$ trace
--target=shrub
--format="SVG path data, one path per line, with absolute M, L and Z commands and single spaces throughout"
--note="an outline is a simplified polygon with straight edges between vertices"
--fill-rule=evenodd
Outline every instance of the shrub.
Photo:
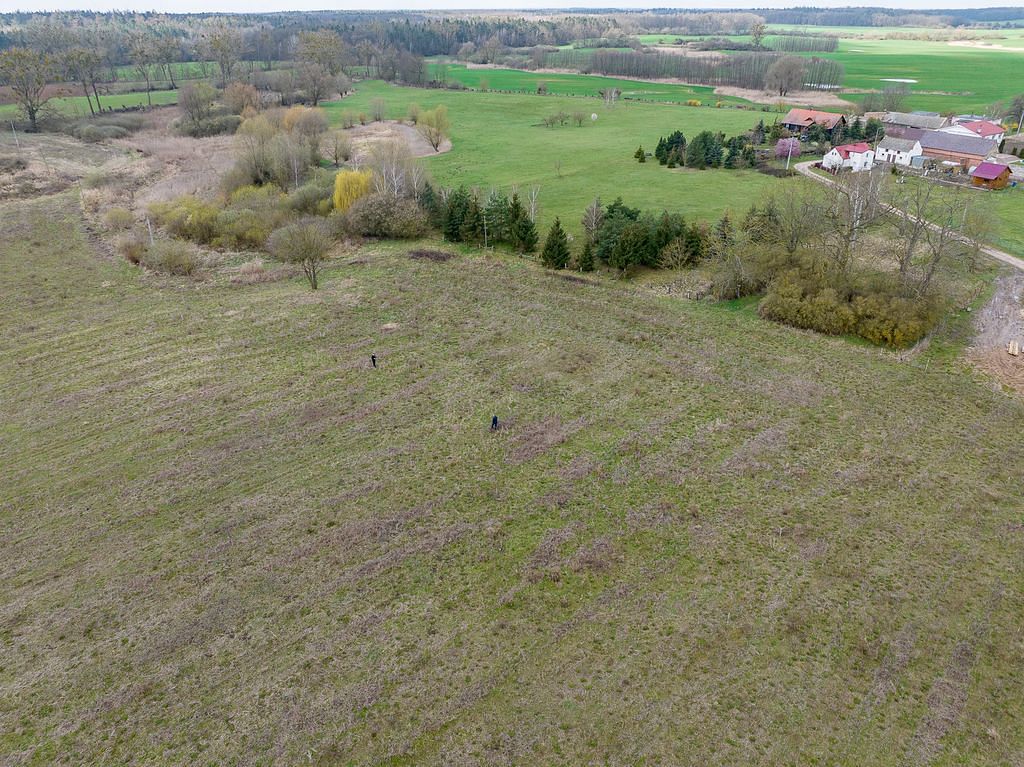
M 101 170 L 89 171 L 82 179 L 81 182 L 82 187 L 88 189 L 95 189 L 112 184 L 115 179 L 110 175 Z
M 295 212 L 307 214 L 327 215 L 333 207 L 332 195 L 335 181 L 329 174 L 320 174 L 312 180 L 291 192 L 287 198 L 287 205 Z
M 318 277 L 321 266 L 331 246 L 331 241 L 327 226 L 321 221 L 314 220 L 293 223 L 274 232 L 267 241 L 267 248 L 274 257 L 288 263 L 301 265 L 312 290 L 318 289 Z
M 347 211 L 355 202 L 369 193 L 373 175 L 371 171 L 347 170 L 339 172 L 335 177 L 334 182 L 333 202 L 335 209 L 341 212 Z
M 28 163 L 23 158 L 11 156 L 2 156 L 0 159 L 0 173 L 12 173 L 28 168 Z
M 402 239 L 413 239 L 421 237 L 428 231 L 427 216 L 415 200 L 403 198 L 396 199 L 385 195 L 374 194 L 364 196 L 353 202 L 345 213 L 342 226 L 346 232 L 354 235 Z
M 260 105 L 258 92 L 254 86 L 240 81 L 233 81 L 224 90 L 222 98 L 225 105 L 233 114 L 240 115 L 248 108 L 258 111 Z
M 143 126 L 143 119 L 140 115 L 117 114 L 111 114 L 87 118 L 71 123 L 68 132 L 75 137 L 83 141 L 95 143 L 111 139 L 122 138 L 139 129 Z
M 78 129 L 75 133 L 76 137 L 83 141 L 91 143 L 98 143 L 106 140 L 124 138 L 130 134 L 126 129 L 115 126 L 108 126 L 88 125 Z
M 177 132 L 188 137 L 198 138 L 235 133 L 242 122 L 242 118 L 235 114 L 225 114 L 221 115 L 215 115 L 196 121 L 179 121 L 176 125 Z
M 779 322 L 828 334 L 853 333 L 876 344 L 898 347 L 908 346 L 923 338 L 937 317 L 937 305 L 928 299 L 915 299 L 892 294 L 893 286 L 879 279 L 853 290 L 849 298 L 825 283 L 825 277 L 789 269 L 779 274 L 771 283 L 759 307 L 760 316 Z
M 702 101 L 695 99 L 690 99 L 685 103 L 689 106 L 694 107 L 698 107 L 702 105 Z
M 341 113 L 341 120 L 342 124 L 345 129 L 353 128 L 355 124 L 356 120 L 355 115 L 350 111 L 346 110 Z
M 129 210 L 119 207 L 114 207 L 107 210 L 103 217 L 103 225 L 109 230 L 122 230 L 130 228 L 134 222 L 134 216 Z
M 144 255 L 146 250 L 146 243 L 142 236 L 135 233 L 126 234 L 117 239 L 115 246 L 116 251 L 132 264 L 140 264 Z
M 171 239 L 173 240 L 158 240 L 150 245 L 146 250 L 143 256 L 143 262 L 148 268 L 179 276 L 187 276 L 196 272 L 199 266 L 199 259 L 196 253 L 184 241 Z
M 910 346 L 924 336 L 935 320 L 935 307 L 929 303 L 905 298 L 877 294 L 855 297 L 851 305 L 857 319 L 856 333 L 873 343 L 899 347 Z
M 293 106 L 284 114 L 283 125 L 285 130 L 311 140 L 319 136 L 327 130 L 328 123 L 322 110 L 318 108 L 311 108 L 303 106 Z
M 407 119 L 409 123 L 415 125 L 418 123 L 419 117 L 422 111 L 421 107 L 416 103 L 411 103 L 408 108 L 407 115 Z
M 152 204 L 149 208 L 150 215 L 174 237 L 182 237 L 202 244 L 210 243 L 217 234 L 217 223 L 218 207 L 190 195 L 168 202 Z
M 212 244 L 218 247 L 231 248 L 257 248 L 263 245 L 273 230 L 273 220 L 269 220 L 255 210 L 243 208 L 229 208 L 218 212 L 215 223 L 216 235 L 212 240 Z

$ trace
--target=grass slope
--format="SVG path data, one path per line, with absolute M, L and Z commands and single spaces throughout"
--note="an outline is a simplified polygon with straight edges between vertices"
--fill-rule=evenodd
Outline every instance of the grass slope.
M 563 280 L 520 260 L 462 256 L 444 263 L 410 260 L 402 249 L 375 245 L 337 261 L 313 296 L 298 279 L 247 287 L 163 280 L 94 252 L 80 225 L 75 199 L 65 196 L 0 208 L 0 390 L 0 761 L 9 764 L 772 764 L 1009 763 L 1024 747 L 1021 694 L 1022 522 L 1018 491 L 1023 404 L 971 379 L 955 362 L 900 363 L 895 356 L 762 322 L 749 313 Z M 508 427 L 488 433 L 492 412 Z
M 571 231 L 579 233 L 583 209 L 598 195 L 607 203 L 621 195 L 628 204 L 657 211 L 668 209 L 698 218 L 717 220 L 727 208 L 738 214 L 773 191 L 784 193 L 787 184 L 807 183 L 801 179 L 780 180 L 752 171 L 671 171 L 653 161 L 641 164 L 632 157 L 639 144 L 652 152 L 659 138 L 679 128 L 689 139 L 702 130 L 716 130 L 731 135 L 751 128 L 761 116 L 769 123 L 775 116 L 752 111 L 624 102 L 608 110 L 598 99 L 499 93 L 459 92 L 397 87 L 378 82 L 359 83 L 355 96 L 323 105 L 336 124 L 342 111 L 367 111 L 374 98 L 384 98 L 390 118 L 403 118 L 412 102 L 426 108 L 445 103 L 452 123 L 453 151 L 425 161 L 435 179 L 446 185 L 457 185 L 528 189 L 535 184 L 541 186 L 540 223 L 542 230 L 558 215 Z M 598 120 L 583 127 L 544 128 L 540 119 L 558 110 L 598 113 Z

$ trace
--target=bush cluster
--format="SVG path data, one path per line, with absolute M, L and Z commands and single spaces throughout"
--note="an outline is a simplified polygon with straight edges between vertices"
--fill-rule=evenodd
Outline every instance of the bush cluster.
M 157 240 L 146 248 L 142 256 L 142 262 L 147 268 L 179 276 L 186 276 L 194 274 L 198 270 L 200 262 L 198 255 L 187 243 L 180 240 Z
M 67 132 L 73 136 L 83 141 L 94 143 L 112 139 L 123 138 L 140 129 L 143 124 L 143 116 L 135 114 L 123 114 L 113 113 L 86 118 L 70 123 L 67 128 Z
M 397 198 L 380 194 L 368 194 L 354 201 L 342 215 L 341 226 L 344 232 L 354 235 L 395 239 L 414 239 L 424 236 L 430 228 L 426 213 L 415 199 L 401 197 Z
M 779 275 L 770 283 L 767 293 L 759 305 L 759 313 L 763 317 L 797 327 L 810 329 L 830 335 L 855 334 L 874 343 L 895 347 L 907 347 L 924 337 L 936 319 L 935 302 L 901 296 L 876 285 L 875 292 L 866 292 L 865 288 L 854 288 L 843 291 L 826 283 L 821 277 L 802 270 L 790 270 Z

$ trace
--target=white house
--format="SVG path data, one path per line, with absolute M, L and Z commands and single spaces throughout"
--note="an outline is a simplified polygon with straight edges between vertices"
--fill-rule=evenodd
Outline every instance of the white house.
M 1000 125 L 987 120 L 974 120 L 962 122 L 940 129 L 943 132 L 964 136 L 979 137 L 998 142 L 1002 141 L 1005 136 L 1005 129 Z
M 903 166 L 910 166 L 914 157 L 921 156 L 923 152 L 920 141 L 909 139 L 886 137 L 878 144 L 875 157 L 878 161 L 891 163 Z
M 835 147 L 826 154 L 821 163 L 822 167 L 828 170 L 837 170 L 843 168 L 847 168 L 854 172 L 865 170 L 870 170 L 873 166 L 875 154 L 870 145 L 864 142 L 844 145 Z

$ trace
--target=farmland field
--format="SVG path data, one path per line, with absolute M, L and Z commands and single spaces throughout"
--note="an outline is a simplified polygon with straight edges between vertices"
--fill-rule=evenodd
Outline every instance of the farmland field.
M 74 192 L 0 207 L 0 429 L 0 541 L 0 762 L 15 764 L 438 764 L 1004 764 L 1024 750 L 1021 517 L 1019 489 L 1024 405 L 968 371 L 956 353 L 970 329 L 959 311 L 922 355 L 909 358 L 763 322 L 745 305 L 716 305 L 652 296 L 611 280 L 572 282 L 518 259 L 461 252 L 448 261 L 409 258 L 409 246 L 374 244 L 338 252 L 315 295 L 296 278 L 247 286 L 232 285 L 230 266 L 196 280 L 159 277 L 111 257 L 86 234 Z M 488 432 L 494 412 L 505 426 Z
M 947 112 L 983 112 L 995 102 L 1020 92 L 1022 86 L 1020 74 L 1024 69 L 1024 29 L 982 30 L 961 35 L 978 39 L 965 41 L 909 39 L 895 39 L 899 35 L 950 35 L 950 31 L 919 28 L 854 28 L 781 25 L 771 25 L 770 29 L 836 35 L 840 38 L 838 51 L 829 53 L 806 53 L 797 55 L 827 58 L 842 62 L 846 71 L 843 97 L 855 101 L 862 97 L 857 91 L 884 89 L 889 78 L 916 80 L 910 84 L 911 95 L 907 100 L 908 108 Z M 695 40 L 694 36 L 642 35 L 638 38 L 646 45 L 671 44 L 678 38 Z M 749 36 L 735 35 L 728 39 L 749 42 Z
M 426 109 L 442 103 L 448 107 L 452 125 L 453 151 L 426 159 L 426 165 L 437 181 L 447 185 L 477 186 L 483 189 L 541 186 L 539 226 L 542 230 L 558 215 L 571 231 L 578 231 L 582 211 L 598 195 L 607 203 L 620 195 L 630 205 L 659 211 L 666 209 L 697 218 L 717 220 L 727 208 L 739 215 L 771 192 L 784 193 L 786 185 L 806 183 L 800 179 L 779 180 L 750 170 L 671 171 L 653 161 L 641 164 L 632 157 L 639 144 L 652 152 L 659 138 L 679 128 L 688 138 L 703 130 L 721 130 L 731 135 L 751 128 L 762 116 L 769 124 L 775 116 L 747 110 L 702 108 L 623 101 L 610 110 L 594 98 L 414 89 L 367 82 L 358 84 L 356 94 L 341 101 L 323 104 L 336 124 L 342 111 L 367 111 L 374 98 L 384 98 L 390 118 L 403 118 L 412 102 Z M 541 126 L 543 116 L 559 111 L 584 111 L 587 117 L 581 129 L 570 125 L 551 129 Z M 589 79 L 577 76 L 575 83 Z M 591 123 L 591 113 L 599 116 Z

